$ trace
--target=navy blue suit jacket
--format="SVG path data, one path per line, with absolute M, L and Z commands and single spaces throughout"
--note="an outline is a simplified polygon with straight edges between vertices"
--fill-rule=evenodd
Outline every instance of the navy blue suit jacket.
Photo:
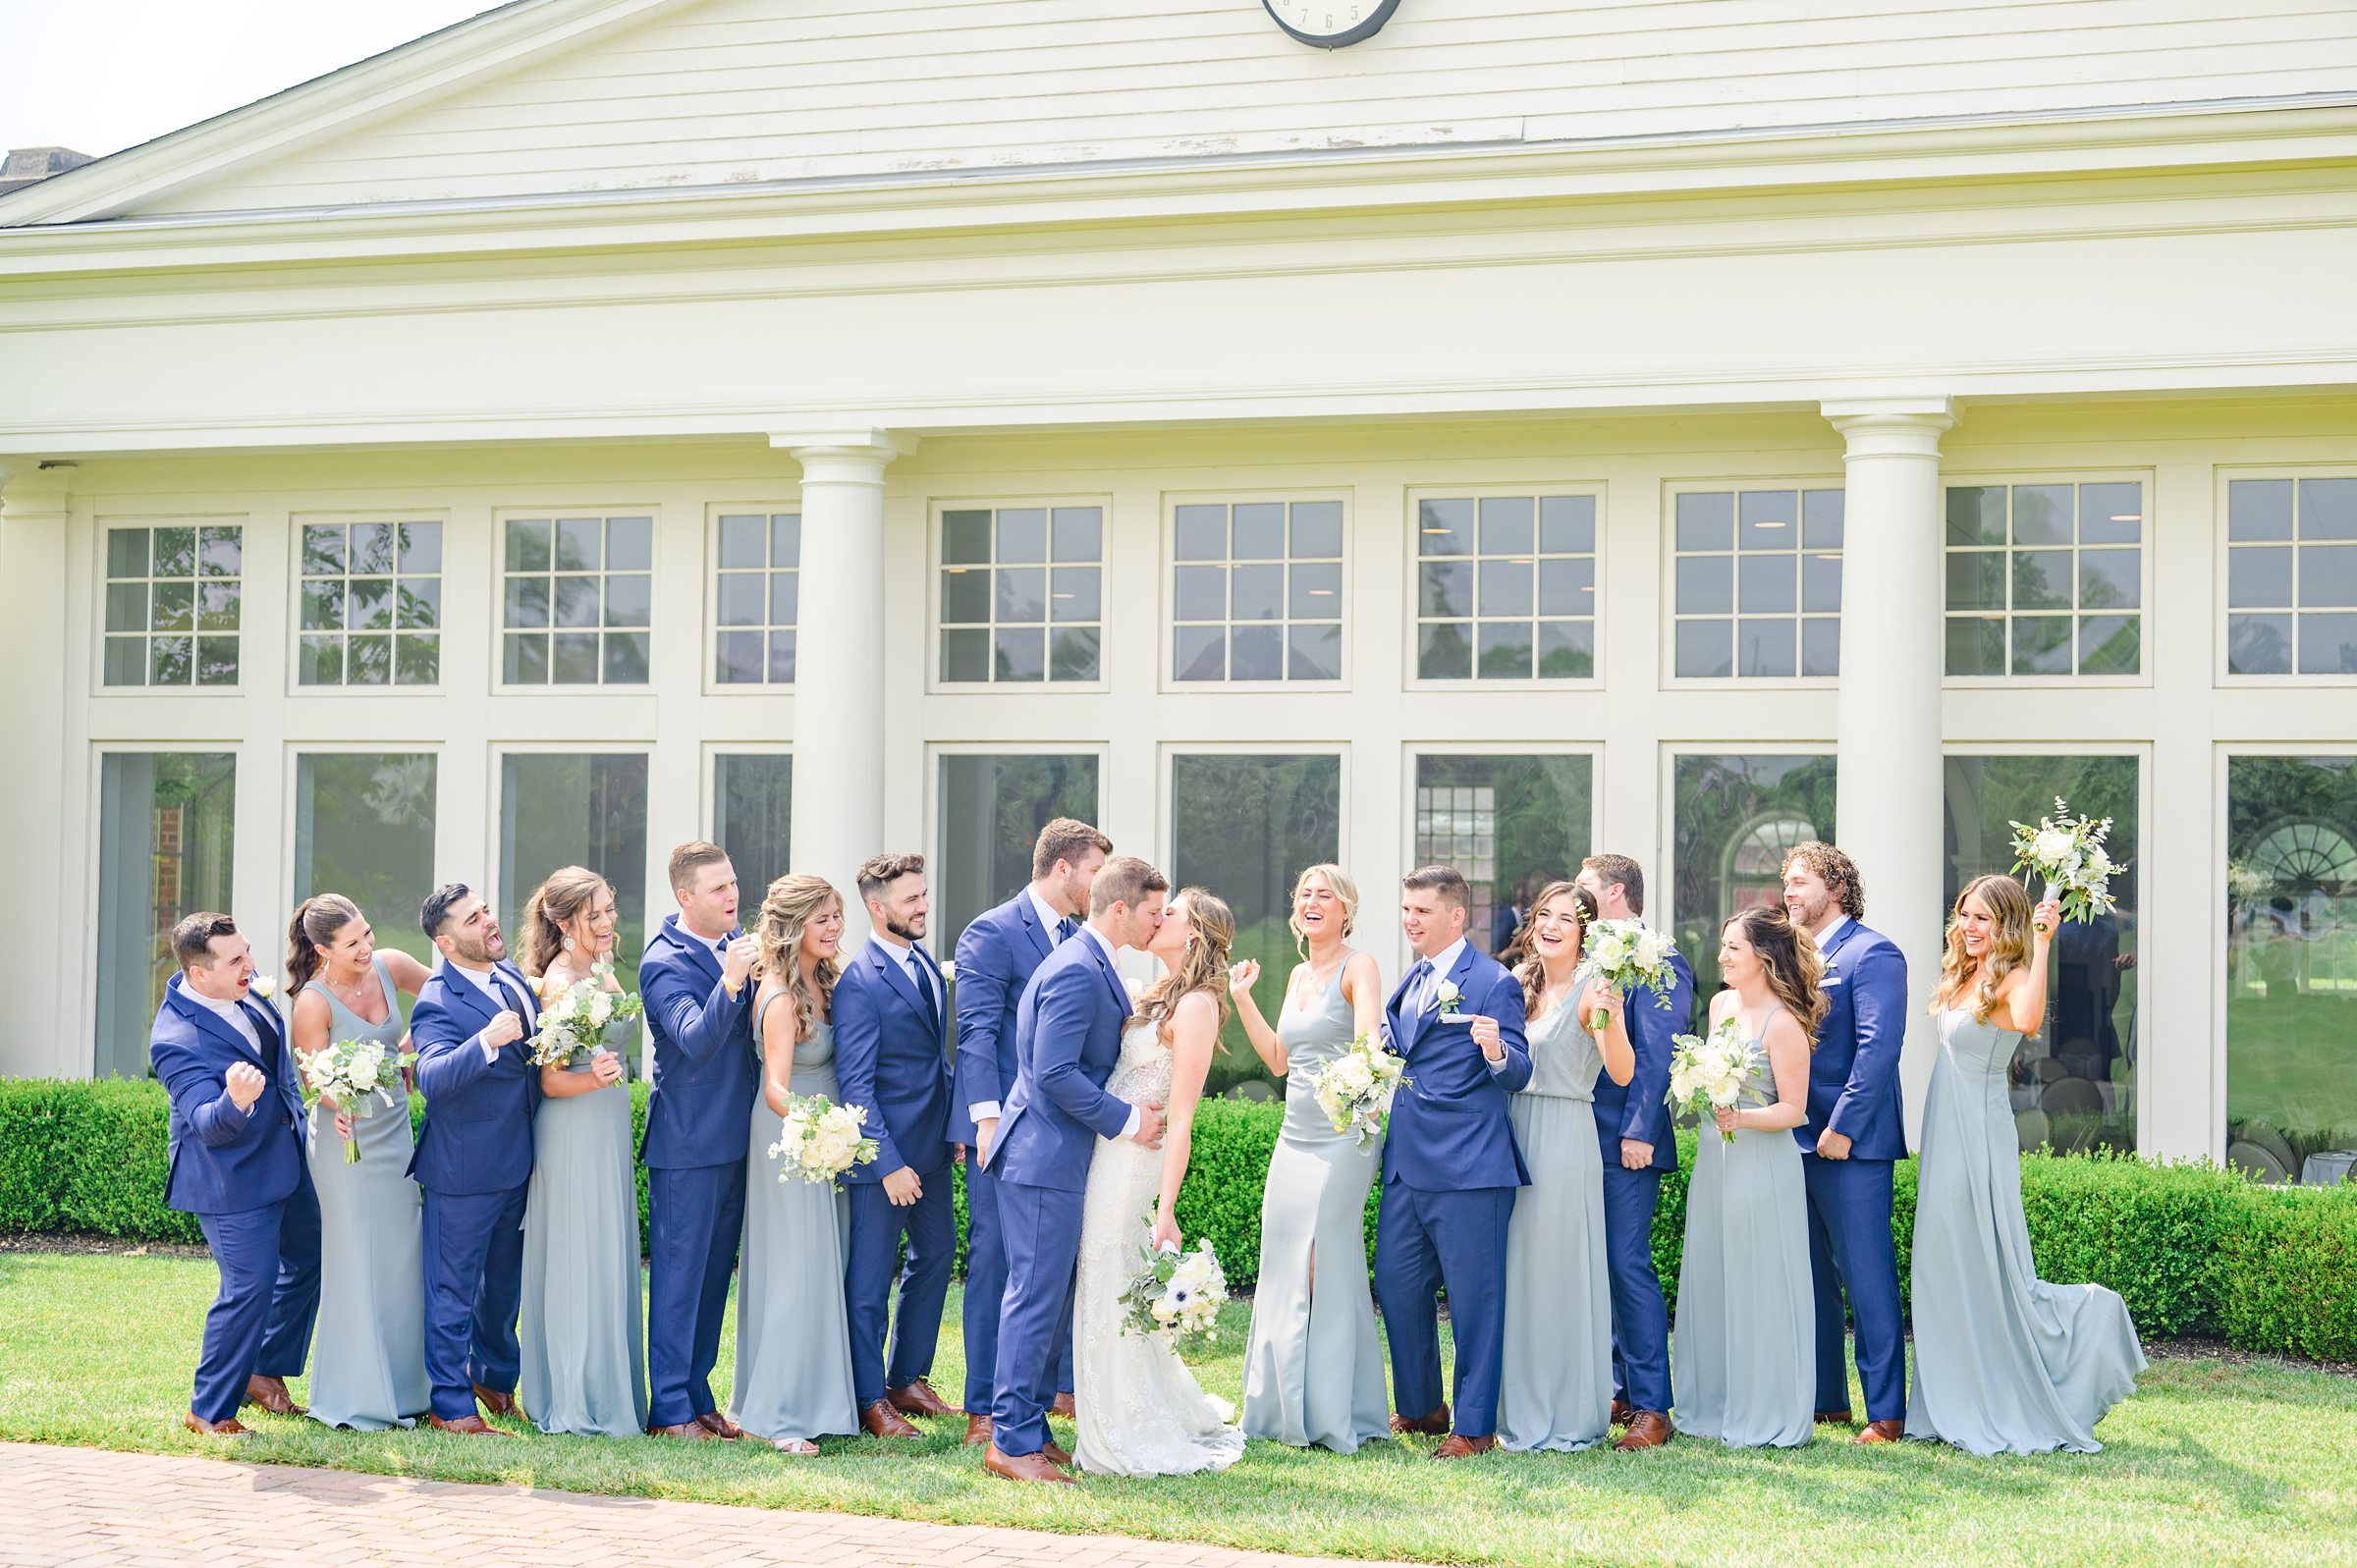
M 759 1070 L 751 1040 L 752 1001 L 756 987 L 748 980 L 733 999 L 722 982 L 722 963 L 709 943 L 684 930 L 676 913 L 666 917 L 647 944 L 638 973 L 645 1017 L 655 1046 L 640 1158 L 649 1168 L 690 1168 L 734 1164 L 746 1157 L 751 1110 L 759 1086 Z
M 1805 1151 L 1814 1152 L 1820 1133 L 1829 1127 L 1851 1140 L 1851 1159 L 1896 1160 L 1907 1154 L 1898 1069 L 1907 1022 L 1907 972 L 1903 954 L 1889 939 L 1851 920 L 1826 954 L 1827 970 L 1821 984 L 1831 1004 L 1811 1057 L 1806 1119 L 1793 1133 Z
M 1385 1143 L 1383 1178 L 1422 1190 L 1447 1191 L 1524 1186 L 1530 1180 L 1512 1133 L 1508 1097 L 1528 1083 L 1533 1068 L 1525 1040 L 1522 989 L 1505 968 L 1467 943 L 1448 974 L 1462 997 L 1453 1016 L 1444 1017 L 1437 1002 L 1412 1015 L 1401 1012 L 1408 981 L 1404 978 L 1387 1001 L 1383 1028 L 1386 1047 L 1404 1059 L 1407 1081 L 1396 1095 Z M 1507 1060 L 1495 1069 L 1471 1037 L 1469 1019 L 1476 1015 L 1496 1018 Z
M 288 1197 L 299 1185 L 304 1162 L 301 1103 L 285 1032 L 274 1009 L 246 999 L 239 1005 L 256 1029 L 262 1048 L 258 1054 L 233 1026 L 184 992 L 185 972 L 172 975 L 151 1028 L 150 1063 L 169 1095 L 167 1204 L 191 1214 L 227 1214 L 265 1208 Z M 270 1081 L 247 1112 L 228 1096 L 226 1074 L 239 1061 L 262 1071 Z
M 416 1083 L 428 1103 L 428 1114 L 420 1129 L 411 1170 L 422 1188 L 448 1195 L 488 1194 L 524 1186 L 533 1167 L 533 1113 L 538 1096 L 538 1072 L 523 1042 L 532 1035 L 538 1016 L 531 986 L 515 966 L 503 960 L 495 968 L 522 998 L 523 1036 L 484 1058 L 480 1034 L 500 1010 L 471 979 L 453 976 L 447 963 L 438 964 L 420 988 L 411 1018 L 411 1043 L 417 1054 Z
M 1651 1168 L 1670 1171 L 1678 1167 L 1678 1152 L 1667 1097 L 1675 1034 L 1690 1032 L 1695 982 L 1686 958 L 1673 950 L 1669 960 L 1672 977 L 1667 1008 L 1658 1004 L 1652 992 L 1636 988 L 1626 997 L 1624 1014 L 1635 1061 L 1630 1082 L 1624 1086 L 1614 1083 L 1609 1074 L 1599 1074 L 1594 1087 L 1594 1110 L 1605 1166 L 1609 1170 L 1620 1169 L 1619 1143 L 1626 1138 L 1648 1143 L 1655 1149 Z
M 1058 946 L 1054 930 L 1042 928 L 1027 891 L 1020 891 L 1011 899 L 980 915 L 962 931 L 955 951 L 957 1039 L 950 1134 L 953 1141 L 973 1145 L 977 1135 L 968 1108 L 979 1103 L 1005 1103 L 1014 1086 L 1016 1066 L 1016 1012 L 1027 986 L 1037 969 Z
M 1037 969 L 1023 994 L 1017 1010 L 1015 1078 L 984 1165 L 1006 1182 L 1077 1192 L 1084 1187 L 1096 1138 L 1122 1136 L 1132 1108 L 1103 1088 L 1118 1060 L 1123 1026 L 1131 1013 L 1127 990 L 1099 944 L 1084 933 L 1060 946 Z
M 880 1181 L 884 1175 L 907 1166 L 925 1177 L 945 1170 L 951 1162 L 949 1051 L 953 1040 L 947 982 L 920 945 L 914 956 L 931 974 L 940 1006 L 936 1028 L 903 966 L 871 941 L 854 954 L 838 979 L 832 997 L 836 1071 L 842 1104 L 867 1108 L 866 1133 L 879 1141 L 876 1160 L 854 1166 L 843 1179 L 851 1183 Z

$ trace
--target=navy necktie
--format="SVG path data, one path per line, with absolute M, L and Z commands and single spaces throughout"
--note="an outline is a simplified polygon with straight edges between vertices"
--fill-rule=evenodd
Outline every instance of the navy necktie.
M 919 996 L 928 1024 L 937 1037 L 942 1029 L 940 1007 L 934 993 L 934 969 L 921 948 L 911 944 L 910 978 Z
M 1068 915 L 1059 921 L 1056 932 L 1056 941 L 1059 946 L 1076 934 L 1080 927 L 1080 923 L 1076 917 Z

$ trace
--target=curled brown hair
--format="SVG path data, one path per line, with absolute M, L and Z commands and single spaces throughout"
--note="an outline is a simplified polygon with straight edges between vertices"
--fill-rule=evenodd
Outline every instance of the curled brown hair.
M 1538 1015 L 1546 988 L 1543 962 L 1535 950 L 1534 927 L 1538 913 L 1552 900 L 1564 896 L 1572 897 L 1579 924 L 1579 941 L 1575 945 L 1575 952 L 1584 947 L 1585 932 L 1600 912 L 1592 895 L 1571 881 L 1558 881 L 1548 884 L 1529 903 L 1530 914 L 1522 923 L 1503 956 L 1522 988 L 1526 1020 Z
M 816 992 L 811 990 L 798 959 L 804 929 L 823 912 L 829 900 L 842 904 L 840 893 L 825 878 L 807 874 L 788 874 L 771 883 L 764 896 L 753 933 L 759 952 L 753 969 L 757 979 L 778 979 L 792 993 L 796 1015 L 797 1039 L 807 1039 L 821 1003 L 831 1006 L 831 996 L 839 971 L 837 957 L 824 960 L 816 966 Z
M 319 948 L 331 944 L 345 927 L 361 916 L 354 902 L 336 893 L 321 893 L 304 899 L 296 909 L 290 923 L 285 966 L 288 978 L 287 993 L 290 1002 L 316 975 L 324 963 Z
M 1994 1008 L 1999 989 L 2010 971 L 2031 962 L 2033 906 L 2026 889 L 2008 876 L 1983 875 L 1963 888 L 1953 905 L 1944 947 L 1941 978 L 1935 989 L 1931 1008 L 1935 1013 L 1955 1002 L 1976 963 L 1965 948 L 1962 921 L 1965 900 L 1978 895 L 1991 913 L 1994 930 L 1987 959 L 1980 964 L 1972 1004 L 1977 1021 L 1987 1022 Z
M 1756 906 L 1741 910 L 1725 923 L 1740 928 L 1747 943 L 1761 959 L 1769 989 L 1802 1026 L 1812 1054 L 1816 1048 L 1818 1033 L 1832 1002 L 1820 987 L 1825 965 L 1813 942 L 1795 925 L 1781 906 Z
M 528 898 L 523 914 L 524 931 L 520 957 L 522 972 L 535 980 L 543 976 L 566 946 L 568 926 L 590 911 L 599 893 L 611 891 L 605 880 L 598 874 L 578 865 L 563 867 L 551 873 Z
M 1181 999 L 1197 991 L 1213 997 L 1219 1024 L 1225 1024 L 1230 1004 L 1229 977 L 1231 953 L 1235 928 L 1233 912 L 1226 902 L 1199 886 L 1180 889 L 1172 901 L 1182 903 L 1191 939 L 1173 971 L 1149 989 L 1139 1001 L 1134 1019 L 1158 1024 L 1160 1038 L 1168 1043 L 1171 1018 Z

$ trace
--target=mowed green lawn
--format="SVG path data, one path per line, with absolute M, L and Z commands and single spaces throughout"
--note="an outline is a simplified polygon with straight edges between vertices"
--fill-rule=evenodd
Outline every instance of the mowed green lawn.
M 425 1432 L 358 1434 L 251 1413 L 260 1434 L 236 1445 L 193 1438 L 178 1426 L 215 1271 L 203 1258 L 0 1253 L 0 1437 L 608 1493 L 1142 1536 L 1298 1553 L 1520 1563 L 2005 1562 L 2077 1561 L 2122 1564 L 2357 1562 L 2357 1379 L 2280 1364 L 2163 1358 L 2100 1430 L 2101 1455 L 1981 1459 L 1928 1443 L 1861 1449 L 1833 1428 L 1803 1451 L 1740 1452 L 1686 1438 L 1648 1454 L 1506 1455 L 1443 1464 L 1427 1459 L 1430 1439 L 1377 1443 L 1348 1458 L 1256 1442 L 1233 1470 L 1205 1477 L 1026 1488 L 984 1476 L 959 1422 L 931 1423 L 923 1443 L 831 1440 L 817 1459 L 790 1459 L 762 1446 L 569 1438 L 463 1439 Z M 1228 1354 L 1199 1369 L 1209 1388 L 1239 1398 L 1245 1307 L 1232 1306 Z M 936 1384 L 953 1399 L 961 1385 L 953 1295 Z

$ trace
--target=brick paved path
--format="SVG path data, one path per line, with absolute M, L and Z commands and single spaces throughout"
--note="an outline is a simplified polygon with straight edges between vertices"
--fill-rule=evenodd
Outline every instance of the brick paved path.
M 23 1568 L 111 1564 L 180 1568 L 192 1560 L 328 1568 L 346 1565 L 475 1562 L 693 1568 L 703 1565 L 858 1565 L 863 1568 L 942 1568 L 980 1561 L 993 1568 L 1298 1568 L 1310 1559 L 1116 1537 L 1079 1536 L 421 1481 L 324 1470 L 127 1454 L 62 1446 L 0 1444 L 0 1561 Z

